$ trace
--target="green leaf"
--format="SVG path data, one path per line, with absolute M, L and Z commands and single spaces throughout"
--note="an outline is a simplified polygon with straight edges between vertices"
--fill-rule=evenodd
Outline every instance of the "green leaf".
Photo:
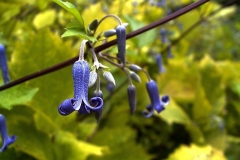
M 53 1 L 69 12 L 77 19 L 83 29 L 84 27 L 84 21 L 81 15 L 75 7 L 74 5 L 69 2 L 65 1 L 67 2 L 63 2 L 62 0 L 53 0 Z
M 67 29 L 74 29 L 84 31 L 84 29 L 82 28 L 80 23 L 76 20 L 72 20 L 67 26 Z
M 153 42 L 154 40 L 155 42 L 155 38 L 157 34 L 156 33 L 154 29 L 151 30 L 146 32 L 140 35 L 139 34 L 136 38 L 132 38 L 136 41 L 138 47 L 142 47 L 148 44 Z M 136 30 L 146 25 L 143 22 L 139 21 L 136 19 L 130 16 L 125 15 L 124 18 L 129 22 L 131 29 L 132 30 Z
M 82 141 L 77 140 L 73 134 L 68 132 L 63 132 L 61 131 L 56 134 L 54 138 L 55 149 L 56 155 L 56 159 L 61 160 L 71 159 L 74 160 L 82 160 L 86 159 L 89 155 L 94 155 L 101 156 L 104 149 L 103 147 L 99 147 L 95 145 L 90 144 Z
M 170 98 L 170 102 L 168 106 L 166 106 L 164 111 L 159 114 L 156 115 L 160 117 L 169 124 L 176 123 L 186 125 L 191 122 L 191 121 L 189 117 L 185 112 L 180 106 L 176 104 L 172 98 Z
M 201 84 L 204 90 L 205 96 L 208 101 L 211 106 L 212 104 L 212 111 L 210 111 L 214 114 L 219 114 L 223 109 L 226 103 L 226 99 L 224 90 L 225 90 L 223 82 L 223 76 L 221 76 L 225 73 L 221 72 L 221 69 L 216 64 L 209 56 L 205 56 L 201 61 L 200 64 Z
M 0 92 L 0 101 L 1 107 L 5 108 L 10 110 L 15 105 L 23 104 L 29 102 L 37 92 L 39 90 L 36 88 L 31 88 L 21 85 L 14 87 L 11 88 Z
M 215 160 L 226 160 L 226 159 L 224 155 L 223 151 L 219 150 L 216 149 L 209 145 L 202 146 L 198 146 L 194 144 L 189 145 L 191 146 L 182 145 L 178 148 L 171 154 L 169 156 L 167 159 L 168 160 L 204 160 L 210 159 Z
M 62 38 L 72 36 L 78 36 L 84 39 L 91 40 L 89 41 L 95 42 L 96 40 L 96 38 L 94 37 L 88 36 L 85 32 L 74 29 L 69 29 L 71 28 L 67 29 L 67 32 L 66 30 L 62 36 L 61 35 Z
M 55 10 L 51 9 L 47 10 L 36 15 L 33 21 L 33 24 L 36 29 L 40 29 L 44 27 L 49 26 L 53 24 L 56 18 L 56 14 Z
M 24 76 L 51 66 L 73 57 L 77 52 L 72 49 L 71 43 L 67 42 L 63 42 L 61 38 L 57 35 L 50 32 L 48 28 L 39 30 L 37 34 L 32 34 L 29 38 L 24 41 L 16 43 L 12 58 L 9 64 L 9 70 L 12 71 L 12 75 L 13 79 Z M 47 133 L 56 129 L 64 123 L 66 124 L 70 121 L 72 122 L 74 114 L 69 116 L 65 117 L 60 116 L 58 112 L 58 106 L 66 99 L 73 96 L 73 84 L 71 70 L 71 66 L 70 66 L 53 73 L 37 78 L 28 82 L 27 85 L 33 87 L 38 87 L 39 91 L 29 104 L 30 107 L 35 110 L 38 115 L 35 118 L 37 129 L 44 131 Z M 45 124 L 48 124 L 48 127 L 45 127 Z M 32 58 L 25 58 L 30 57 Z

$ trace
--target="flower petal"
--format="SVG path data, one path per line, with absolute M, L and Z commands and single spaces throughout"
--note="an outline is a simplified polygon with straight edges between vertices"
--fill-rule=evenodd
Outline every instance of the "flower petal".
M 91 97 L 90 104 L 92 105 L 86 105 L 88 109 L 90 109 L 92 111 L 97 112 L 95 111 L 100 111 L 102 108 L 104 103 L 102 98 L 100 97 L 93 97 L 92 99 Z
M 147 112 L 145 109 L 142 113 L 142 115 L 146 118 L 148 118 L 152 116 L 154 112 L 154 107 L 151 105 L 149 105 L 145 108 L 147 108 Z
M 78 102 L 74 105 L 74 109 L 76 110 L 79 110 L 82 105 L 82 102 L 84 98 L 87 99 L 88 95 L 88 86 L 90 73 L 90 69 L 87 62 L 83 60 L 79 60 L 74 63 L 72 72 L 74 84 L 74 99 L 78 100 L 76 101 Z
M 70 99 L 68 99 L 62 102 L 59 107 L 58 110 L 60 114 L 64 116 L 68 115 L 74 111 L 75 111 L 74 107 L 73 107 L 77 100 L 76 100 L 72 98 Z

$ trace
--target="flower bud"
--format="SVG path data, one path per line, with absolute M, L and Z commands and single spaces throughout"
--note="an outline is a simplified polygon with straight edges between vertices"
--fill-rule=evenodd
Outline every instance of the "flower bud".
M 97 19 L 95 19 L 90 23 L 89 28 L 89 30 L 93 31 L 97 29 L 99 23 Z
M 106 37 L 110 37 L 116 34 L 116 30 L 114 29 L 110 29 L 112 30 L 108 30 L 103 33 L 103 36 Z
M 169 44 L 167 47 L 167 54 L 168 58 L 173 58 L 174 57 L 171 51 L 171 46 Z
M 129 85 L 127 89 L 128 94 L 128 98 L 130 110 L 131 115 L 135 112 L 136 108 L 136 89 L 134 85 Z
M 104 78 L 110 83 L 111 83 L 115 86 L 116 86 L 114 77 L 112 76 L 111 72 L 105 71 L 103 73 Z
M 98 76 L 96 72 L 97 71 L 91 71 L 90 74 L 88 87 L 90 87 L 94 85 L 97 79 L 97 75 Z
M 120 55 L 118 55 L 124 66 L 126 62 L 125 58 L 126 48 L 126 30 L 124 25 L 119 25 L 118 27 L 117 25 L 116 32 L 117 38 L 118 54 Z
M 4 84 L 8 83 L 10 81 L 8 69 L 7 60 L 6 55 L 5 48 L 1 43 L 0 46 L 0 67 L 2 71 L 2 75 L 4 82 Z
M 162 63 L 162 59 L 161 54 L 157 54 L 156 57 L 156 62 L 158 67 L 159 73 L 161 73 L 165 71 L 165 69 Z
M 138 72 L 142 70 L 142 68 L 140 66 L 133 64 L 132 63 L 129 67 L 130 70 L 136 72 Z
M 134 72 L 130 71 L 130 77 L 134 80 L 139 83 L 141 83 L 141 80 L 139 76 Z

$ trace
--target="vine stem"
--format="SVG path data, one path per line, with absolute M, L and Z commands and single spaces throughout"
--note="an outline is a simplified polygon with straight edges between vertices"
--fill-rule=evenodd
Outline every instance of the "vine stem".
M 126 35 L 126 39 L 129 39 L 145 32 L 159 26 L 168 22 L 202 5 L 211 0 L 200 0 L 187 6 L 169 15 L 164 18 L 150 24 L 146 26 L 129 33 Z M 28 75 L 11 82 L 8 83 L 0 87 L 0 91 L 4 90 L 22 83 L 35 78 L 42 76 L 55 71 L 59 70 L 72 64 L 76 61 L 78 60 L 79 56 L 77 56 L 58 64 L 42 70 Z M 96 53 L 97 53 L 116 44 L 117 43 L 116 39 L 99 46 L 94 49 Z

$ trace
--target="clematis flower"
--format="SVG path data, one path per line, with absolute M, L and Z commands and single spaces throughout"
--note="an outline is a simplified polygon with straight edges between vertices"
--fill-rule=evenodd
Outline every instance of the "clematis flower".
M 13 136 L 15 135 L 9 137 L 8 134 L 7 130 L 6 125 L 5 117 L 1 114 L 0 115 L 0 132 L 2 140 L 2 147 L 0 148 L 0 152 L 5 151 L 3 150 L 7 149 L 8 146 L 16 141 L 16 136 Z
M 4 82 L 4 84 L 8 83 L 10 81 L 8 69 L 7 60 L 6 55 L 5 48 L 1 43 L 0 46 L 0 67 L 2 71 L 2 75 Z
M 151 104 L 146 107 L 147 111 L 143 111 L 143 116 L 147 118 L 152 116 L 154 112 L 155 109 L 158 113 L 159 113 L 165 109 L 164 106 L 168 105 L 170 98 L 169 100 L 169 96 L 165 95 L 166 96 L 162 96 L 162 97 L 160 100 L 158 88 L 156 82 L 152 80 L 148 81 L 150 82 L 147 82 L 146 86 L 151 102 Z
M 90 103 L 88 101 L 88 88 L 90 73 L 90 69 L 87 62 L 83 60 L 79 60 L 74 63 L 72 72 L 74 84 L 74 98 L 69 99 L 65 100 L 62 104 L 61 103 L 58 110 L 61 115 L 67 115 L 71 113 L 75 110 L 79 112 L 81 114 L 90 113 L 90 111 L 94 111 L 95 112 L 101 110 L 101 109 L 103 105 L 103 101 L 101 97 L 95 97 L 91 98 Z M 91 104 L 93 104 L 93 106 L 89 105 Z

